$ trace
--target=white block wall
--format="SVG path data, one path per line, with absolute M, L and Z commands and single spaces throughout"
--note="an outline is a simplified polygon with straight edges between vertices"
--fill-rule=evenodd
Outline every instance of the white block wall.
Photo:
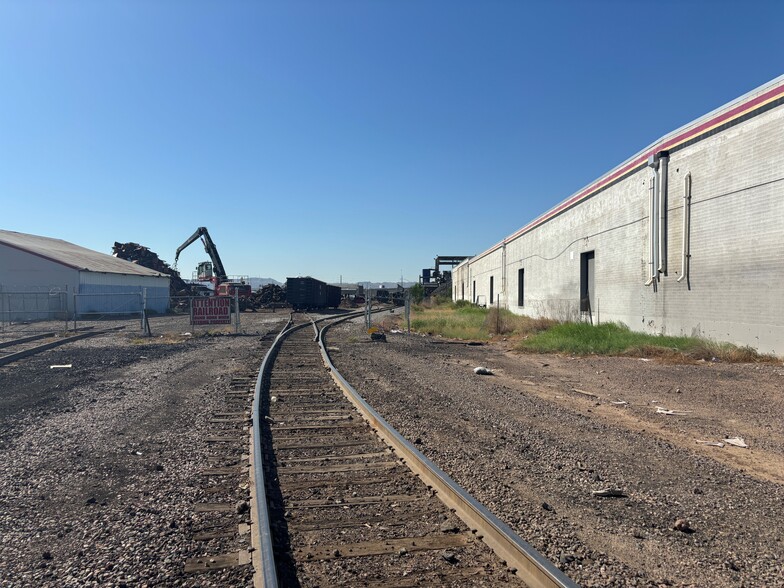
M 474 280 L 479 304 L 489 304 L 489 276 L 494 278 L 494 298 L 514 313 L 579 321 L 580 253 L 595 251 L 595 292 L 591 317 L 594 322 L 621 322 L 635 330 L 658 334 L 700 336 L 752 347 L 762 352 L 784 355 L 784 104 L 671 151 L 668 173 L 667 242 L 667 275 L 660 275 L 656 290 L 645 284 L 651 271 L 649 248 L 649 192 L 653 172 L 646 166 L 521 235 L 508 238 L 496 247 L 458 266 L 453 272 L 454 298 L 472 300 Z M 681 274 L 682 225 L 684 177 L 691 172 L 692 184 L 691 235 L 691 268 L 689 280 L 676 281 Z M 518 306 L 518 269 L 525 269 L 524 306 Z

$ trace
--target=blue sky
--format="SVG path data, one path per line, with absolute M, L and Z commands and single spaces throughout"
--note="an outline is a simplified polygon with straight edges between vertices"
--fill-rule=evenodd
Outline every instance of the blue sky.
M 0 1 L 0 228 L 61 238 L 108 254 L 114 241 L 138 241 L 172 263 L 175 249 L 199 226 L 208 226 L 229 273 L 277 278 L 308 274 L 329 281 L 414 279 L 438 255 L 478 254 L 661 136 L 784 73 L 783 2 L 668 1 L 556 2 L 427 0 L 201 1 Z M 197 242 L 182 254 L 179 266 L 185 278 L 206 255 Z

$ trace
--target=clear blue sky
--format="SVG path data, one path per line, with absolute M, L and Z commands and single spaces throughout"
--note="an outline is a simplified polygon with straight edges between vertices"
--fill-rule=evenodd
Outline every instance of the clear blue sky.
M 175 249 L 199 226 L 208 226 L 230 273 L 277 278 L 308 274 L 329 281 L 414 279 L 435 255 L 478 254 L 661 136 L 784 73 L 784 2 L 696 1 L 533 2 L 490 0 L 137 1 L 0 1 L 0 228 L 61 238 L 108 254 L 115 240 L 141 242 L 172 263 Z M 186 278 L 205 255 L 197 242 L 181 256 L 180 266 Z

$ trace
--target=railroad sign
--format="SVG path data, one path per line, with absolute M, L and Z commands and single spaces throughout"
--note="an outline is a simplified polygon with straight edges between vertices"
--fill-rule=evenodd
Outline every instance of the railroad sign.
M 192 300 L 191 321 L 191 325 L 200 325 L 231 324 L 231 297 L 215 296 L 209 297 L 197 297 Z

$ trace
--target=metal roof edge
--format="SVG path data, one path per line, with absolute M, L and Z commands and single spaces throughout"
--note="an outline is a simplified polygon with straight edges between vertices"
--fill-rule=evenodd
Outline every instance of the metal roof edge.
M 0 237 L 0 244 L 46 260 L 69 268 L 81 271 L 86 269 L 79 266 L 62 261 L 31 250 L 6 241 Z

